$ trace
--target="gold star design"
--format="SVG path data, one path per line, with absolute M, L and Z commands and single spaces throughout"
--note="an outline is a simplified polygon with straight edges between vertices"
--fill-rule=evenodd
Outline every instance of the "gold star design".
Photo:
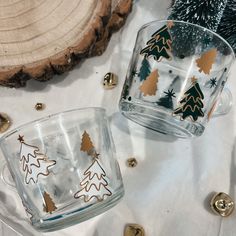
M 210 88 L 215 87 L 217 86 L 217 82 L 216 78 L 212 78 L 211 80 L 210 78 Z
M 95 151 L 95 154 L 94 152 L 93 157 L 98 159 L 98 158 L 100 154 Z
M 176 97 L 174 91 L 173 93 L 173 89 L 170 90 L 166 91 L 168 92 L 164 92 L 168 98 L 170 98 L 174 97 L 175 98 Z
M 18 139 L 22 144 L 24 141 L 23 136 L 24 138 L 24 136 L 19 135 Z

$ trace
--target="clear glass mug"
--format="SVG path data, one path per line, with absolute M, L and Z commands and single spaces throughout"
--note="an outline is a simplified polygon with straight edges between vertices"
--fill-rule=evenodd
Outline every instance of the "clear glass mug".
M 221 104 L 220 109 L 217 114 L 226 113 L 229 108 L 231 100 L 231 93 L 225 89 L 222 93 L 229 71 L 231 65 L 234 60 L 234 52 L 228 43 L 218 35 L 211 31 L 200 26 L 185 22 L 168 20 L 155 21 L 145 25 L 139 30 L 122 93 L 119 105 L 121 111 L 123 115 L 145 127 L 149 128 L 162 133 L 184 138 L 195 136 L 200 136 L 204 131 L 206 125 L 212 115 L 221 94 Z
M 104 108 L 86 108 L 68 111 L 53 115 L 24 125 L 3 136 L 0 140 L 0 147 L 6 160 L 8 168 L 13 178 L 16 188 L 32 224 L 37 230 L 46 232 L 64 228 L 73 224 L 81 222 L 101 213 L 107 210 L 116 204 L 124 196 L 124 191 L 122 179 L 118 163 L 115 157 L 114 146 Z

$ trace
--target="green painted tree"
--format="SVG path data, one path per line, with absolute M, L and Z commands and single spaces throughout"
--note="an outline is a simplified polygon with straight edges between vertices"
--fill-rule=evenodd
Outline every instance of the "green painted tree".
M 174 91 L 173 93 L 173 89 L 169 90 L 164 92 L 165 96 L 161 97 L 157 103 L 159 106 L 162 106 L 169 109 L 173 109 L 173 101 L 172 99 L 176 97 Z
M 162 106 L 169 109 L 173 109 L 173 99 L 176 97 L 175 94 L 176 91 L 179 92 L 181 85 L 180 77 L 178 76 L 176 76 L 173 80 L 169 87 L 167 91 L 164 91 L 164 96 L 160 97 L 160 98 L 157 102 L 156 101 L 157 105 Z M 174 91 L 175 89 L 175 93 Z
M 152 33 L 151 38 L 147 43 L 146 42 L 147 46 L 141 50 L 140 54 L 143 55 L 144 55 L 145 58 L 148 58 L 152 56 L 156 61 L 160 61 L 162 58 L 163 57 L 167 59 L 171 59 L 170 53 L 172 40 L 168 29 L 172 26 L 170 23 L 169 25 L 165 25 L 153 34 Z
M 149 63 L 147 59 L 145 57 L 142 61 L 142 62 L 139 73 L 140 81 L 142 81 L 146 80 L 146 78 L 150 75 L 151 71 L 151 68 Z
M 204 113 L 203 113 L 202 109 L 204 106 L 202 101 L 204 98 L 204 96 L 202 92 L 198 83 L 197 82 L 193 82 L 193 85 L 183 94 L 185 95 L 183 99 L 180 102 L 180 104 L 183 104 L 172 113 L 175 115 L 181 115 L 182 119 L 187 119 L 185 118 L 190 117 L 193 121 L 197 121 L 198 117 L 204 117 Z

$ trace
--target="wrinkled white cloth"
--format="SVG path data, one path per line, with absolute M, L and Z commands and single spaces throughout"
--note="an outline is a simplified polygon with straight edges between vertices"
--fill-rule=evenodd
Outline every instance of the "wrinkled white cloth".
M 209 195 L 213 192 L 223 191 L 230 194 L 232 198 L 236 201 L 236 153 L 235 124 L 236 120 L 235 113 L 235 105 L 229 114 L 212 119 L 203 135 L 198 138 L 185 140 L 172 138 L 165 136 L 144 128 L 124 118 L 119 112 L 118 103 L 135 40 L 137 31 L 143 24 L 156 19 L 163 19 L 167 14 L 169 1 L 159 0 L 153 1 L 141 0 L 136 2 L 132 13 L 129 17 L 126 26 L 118 33 L 113 36 L 108 48 L 102 56 L 89 59 L 72 71 L 62 76 L 55 77 L 52 81 L 41 83 L 30 81 L 26 88 L 16 89 L 0 88 L 1 111 L 10 115 L 13 121 L 13 128 L 22 124 L 53 113 L 80 107 L 100 106 L 107 109 L 117 153 L 117 157 L 122 171 L 126 194 L 124 198 L 118 205 L 107 212 L 85 222 L 54 233 L 38 234 L 52 236 L 123 236 L 124 226 L 128 223 L 137 223 L 143 225 L 147 236 L 229 236 L 236 235 L 236 213 L 228 218 L 222 218 L 211 213 L 209 206 Z M 102 86 L 103 76 L 110 71 L 119 75 L 119 84 L 114 90 L 104 90 Z M 235 64 L 232 69 L 228 84 L 233 94 L 236 94 L 236 82 L 234 78 L 236 71 Z M 138 161 L 137 168 L 128 168 L 125 161 L 130 157 L 135 157 Z M 18 235 L 2 224 L 0 235 L 5 236 L 13 236 Z M 38 102 L 46 103 L 46 109 L 39 112 L 34 109 L 34 105 Z M 17 228 L 17 224 L 11 224 L 14 230 L 20 229 L 21 235 L 28 236 L 24 231 L 27 224 Z

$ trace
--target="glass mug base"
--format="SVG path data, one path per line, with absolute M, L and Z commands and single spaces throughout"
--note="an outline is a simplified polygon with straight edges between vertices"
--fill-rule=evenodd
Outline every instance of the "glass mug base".
M 125 117 L 145 127 L 158 132 L 169 135 L 175 136 L 181 138 L 185 138 L 189 137 L 200 136 L 204 131 L 204 126 L 200 124 L 187 121 L 188 120 L 176 120 L 176 118 L 170 116 L 169 111 L 165 111 L 162 109 L 158 109 L 158 107 L 154 107 L 144 106 L 138 103 L 131 103 L 126 100 L 121 99 L 119 106 L 122 113 Z M 181 121 L 181 127 L 179 124 Z
M 105 212 L 120 202 L 120 201 L 124 195 L 124 190 L 122 186 L 118 191 L 106 200 L 102 201 L 99 203 L 94 204 L 94 206 L 87 206 L 83 208 L 85 209 L 75 209 L 74 211 L 67 213 L 59 214 L 50 218 L 37 221 L 38 222 L 32 222 L 33 225 L 36 230 L 43 232 L 49 232 L 62 229 L 66 227 L 74 225 L 78 223 L 80 223 L 89 219 L 90 219 L 92 215 L 93 217 Z

